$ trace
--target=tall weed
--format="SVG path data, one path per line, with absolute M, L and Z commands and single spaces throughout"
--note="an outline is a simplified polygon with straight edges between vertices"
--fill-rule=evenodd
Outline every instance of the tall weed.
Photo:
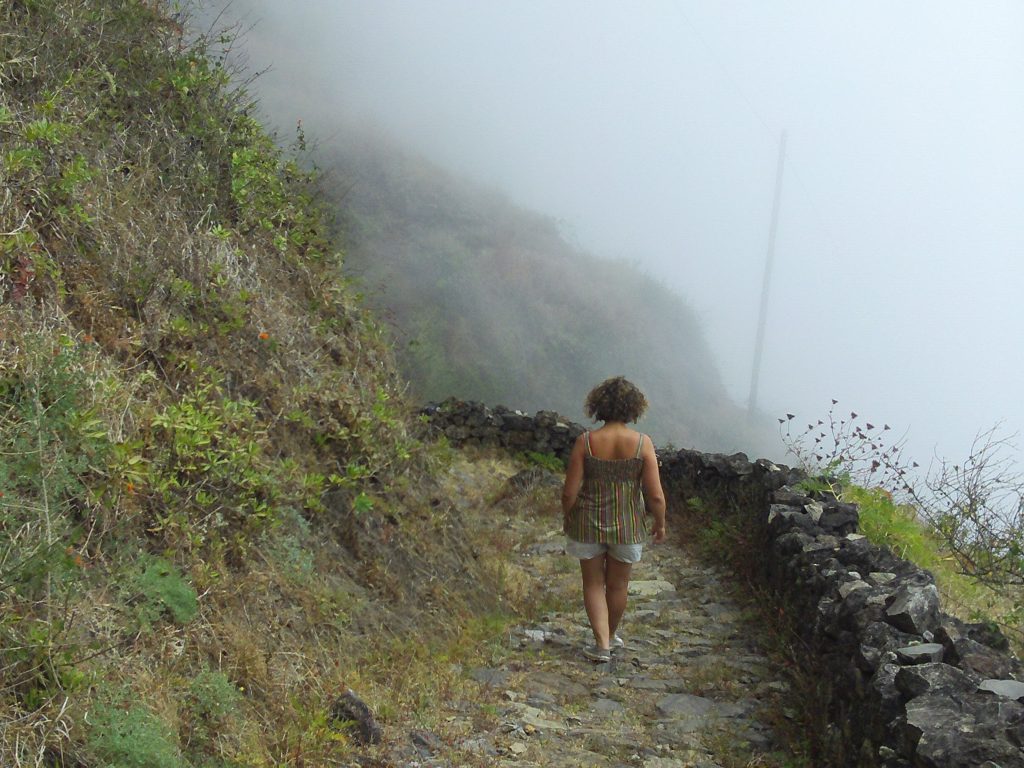
M 104 426 L 94 408 L 94 382 L 78 345 L 68 336 L 44 333 L 20 334 L 6 327 L 0 353 L 0 617 L 0 667 L 5 671 L 0 692 L 14 692 L 24 708 L 32 710 L 72 689 L 80 679 L 74 668 L 76 658 L 85 653 L 70 636 L 71 622 L 67 600 L 84 581 L 85 559 L 77 547 L 86 530 L 84 522 L 94 487 L 99 483 L 111 448 Z

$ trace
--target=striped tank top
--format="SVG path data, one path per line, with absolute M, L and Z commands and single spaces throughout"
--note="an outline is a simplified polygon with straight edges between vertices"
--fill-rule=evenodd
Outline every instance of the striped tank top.
M 593 456 L 588 431 L 585 435 L 586 451 L 581 489 L 566 521 L 564 531 L 569 538 L 587 543 L 630 544 L 643 543 L 648 532 L 644 501 L 641 486 L 643 460 L 640 456 L 644 438 L 641 434 L 635 456 L 629 459 L 607 460 Z

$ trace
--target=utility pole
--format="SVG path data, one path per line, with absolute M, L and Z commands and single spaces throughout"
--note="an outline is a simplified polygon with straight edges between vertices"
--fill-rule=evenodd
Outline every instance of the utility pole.
M 748 419 L 753 420 L 757 404 L 758 387 L 763 348 L 768 305 L 780 206 L 787 135 L 783 130 L 780 140 L 774 198 L 760 305 L 748 404 Z

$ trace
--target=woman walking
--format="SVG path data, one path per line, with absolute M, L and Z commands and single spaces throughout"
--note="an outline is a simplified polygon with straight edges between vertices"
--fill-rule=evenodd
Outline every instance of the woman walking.
M 624 645 L 616 631 L 626 607 L 631 565 L 640 560 L 648 529 L 646 511 L 655 517 L 650 531 L 654 544 L 664 541 L 666 534 L 666 506 L 654 447 L 650 438 L 628 427 L 627 423 L 637 421 L 646 409 L 647 400 L 637 387 L 621 376 L 605 380 L 588 394 L 584 410 L 591 419 L 605 422 L 599 429 L 585 433 L 578 438 L 570 454 L 562 496 L 566 553 L 581 560 L 584 604 L 596 643 L 582 652 L 594 662 L 609 662 L 612 648 Z

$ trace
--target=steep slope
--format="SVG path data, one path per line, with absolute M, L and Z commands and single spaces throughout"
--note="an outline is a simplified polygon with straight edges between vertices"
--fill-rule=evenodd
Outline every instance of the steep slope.
M 634 265 L 598 259 L 568 244 L 553 220 L 515 206 L 501 195 L 452 177 L 429 163 L 380 140 L 363 138 L 322 149 L 318 159 L 328 170 L 326 192 L 336 202 L 341 225 L 350 247 L 349 264 L 363 278 L 371 302 L 390 320 L 396 336 L 400 364 L 421 399 L 455 396 L 533 410 L 551 408 L 580 419 L 583 398 L 591 386 L 611 375 L 626 374 L 646 391 L 652 406 L 643 426 L 661 441 L 720 450 L 750 445 L 749 429 L 738 408 L 727 397 L 696 316 L 680 298 Z
M 431 662 L 423 636 L 440 646 L 467 627 L 474 605 L 497 611 L 502 599 L 500 560 L 473 557 L 491 550 L 475 538 L 433 475 L 445 458 L 414 435 L 385 336 L 355 298 L 306 176 L 256 124 L 246 92 L 233 89 L 213 41 L 185 42 L 181 19 L 141 0 L 11 0 L 0 4 L 0 584 L 0 764 L 7 766 L 286 766 L 342 764 L 350 747 L 350 732 L 330 714 L 333 700 L 349 685 L 378 692 L 378 705 L 411 715 L 455 674 L 422 671 Z

